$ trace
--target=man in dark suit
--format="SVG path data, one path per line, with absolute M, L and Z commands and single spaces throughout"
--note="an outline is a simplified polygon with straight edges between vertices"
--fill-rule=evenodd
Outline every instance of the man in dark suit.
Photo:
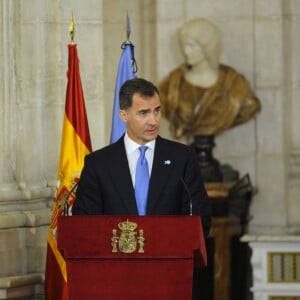
M 159 90 L 150 82 L 140 78 L 126 81 L 120 89 L 120 118 L 127 124 L 127 131 L 117 142 L 94 152 L 86 156 L 84 165 L 78 186 L 72 214 L 101 215 L 201 215 L 204 233 L 208 234 L 211 223 L 211 205 L 204 186 L 194 150 L 187 145 L 164 139 L 158 135 L 161 117 Z M 145 198 L 144 208 L 140 210 L 140 205 L 135 192 L 138 188 L 134 184 L 140 180 L 136 176 L 140 152 L 139 147 L 143 145 L 147 146 L 145 154 L 149 179 L 145 193 Z

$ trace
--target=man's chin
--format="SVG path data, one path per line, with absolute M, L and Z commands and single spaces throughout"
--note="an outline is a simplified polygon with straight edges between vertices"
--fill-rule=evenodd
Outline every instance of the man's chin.
M 158 132 L 153 133 L 145 134 L 144 138 L 146 139 L 144 140 L 151 141 L 157 138 L 158 134 Z

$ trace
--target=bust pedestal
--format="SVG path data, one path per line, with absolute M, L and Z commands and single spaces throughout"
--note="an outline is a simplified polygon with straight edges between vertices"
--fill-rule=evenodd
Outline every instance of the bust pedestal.
M 213 157 L 212 151 L 215 146 L 214 139 L 214 135 L 203 136 L 205 135 L 194 136 L 194 141 L 191 145 L 192 148 L 194 148 L 197 154 L 198 161 L 201 169 L 202 175 L 205 181 L 212 182 L 218 182 L 222 181 L 222 175 L 220 167 L 220 163 Z
M 203 179 L 207 182 L 221 182 L 234 181 L 239 179 L 239 172 L 235 170 L 228 164 L 221 165 L 218 160 L 213 157 L 213 149 L 215 146 L 214 135 L 199 135 L 194 137 L 194 141 L 190 145 L 195 151 L 197 155 L 198 162 L 200 166 Z
M 212 274 L 213 274 L 213 288 L 214 300 L 227 300 L 244 299 L 247 292 L 245 288 L 248 277 L 248 269 L 250 265 L 249 260 L 248 246 L 239 241 L 240 237 L 243 233 L 247 224 L 244 224 L 240 215 L 234 215 L 232 209 L 232 191 L 238 182 L 206 182 L 205 185 L 208 195 L 212 203 L 213 218 L 212 222 L 212 226 L 209 238 L 213 240 L 213 243 L 208 242 L 208 251 L 212 251 L 214 255 L 208 255 L 213 260 L 208 262 L 208 268 L 213 268 Z M 236 260 L 231 260 L 234 255 Z M 214 246 L 210 249 L 212 243 Z

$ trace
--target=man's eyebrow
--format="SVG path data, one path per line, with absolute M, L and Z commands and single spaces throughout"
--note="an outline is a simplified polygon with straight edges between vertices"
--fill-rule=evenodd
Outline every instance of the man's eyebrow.
M 137 112 L 142 113 L 150 112 L 150 109 L 142 109 Z
M 137 112 L 139 113 L 146 113 L 151 111 L 151 109 L 142 109 Z M 155 106 L 154 111 L 156 110 L 159 110 L 161 107 L 161 105 L 160 105 L 156 107 Z

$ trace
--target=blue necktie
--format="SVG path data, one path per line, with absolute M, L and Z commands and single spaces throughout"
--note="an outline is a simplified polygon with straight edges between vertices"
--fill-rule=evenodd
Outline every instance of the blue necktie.
M 140 153 L 139 160 L 138 158 L 135 177 L 135 196 L 139 215 L 145 215 L 146 213 L 146 208 L 148 192 L 149 182 L 149 175 L 148 164 L 147 160 L 145 156 L 145 153 L 148 147 L 146 146 L 141 146 L 140 148 L 139 146 Z

